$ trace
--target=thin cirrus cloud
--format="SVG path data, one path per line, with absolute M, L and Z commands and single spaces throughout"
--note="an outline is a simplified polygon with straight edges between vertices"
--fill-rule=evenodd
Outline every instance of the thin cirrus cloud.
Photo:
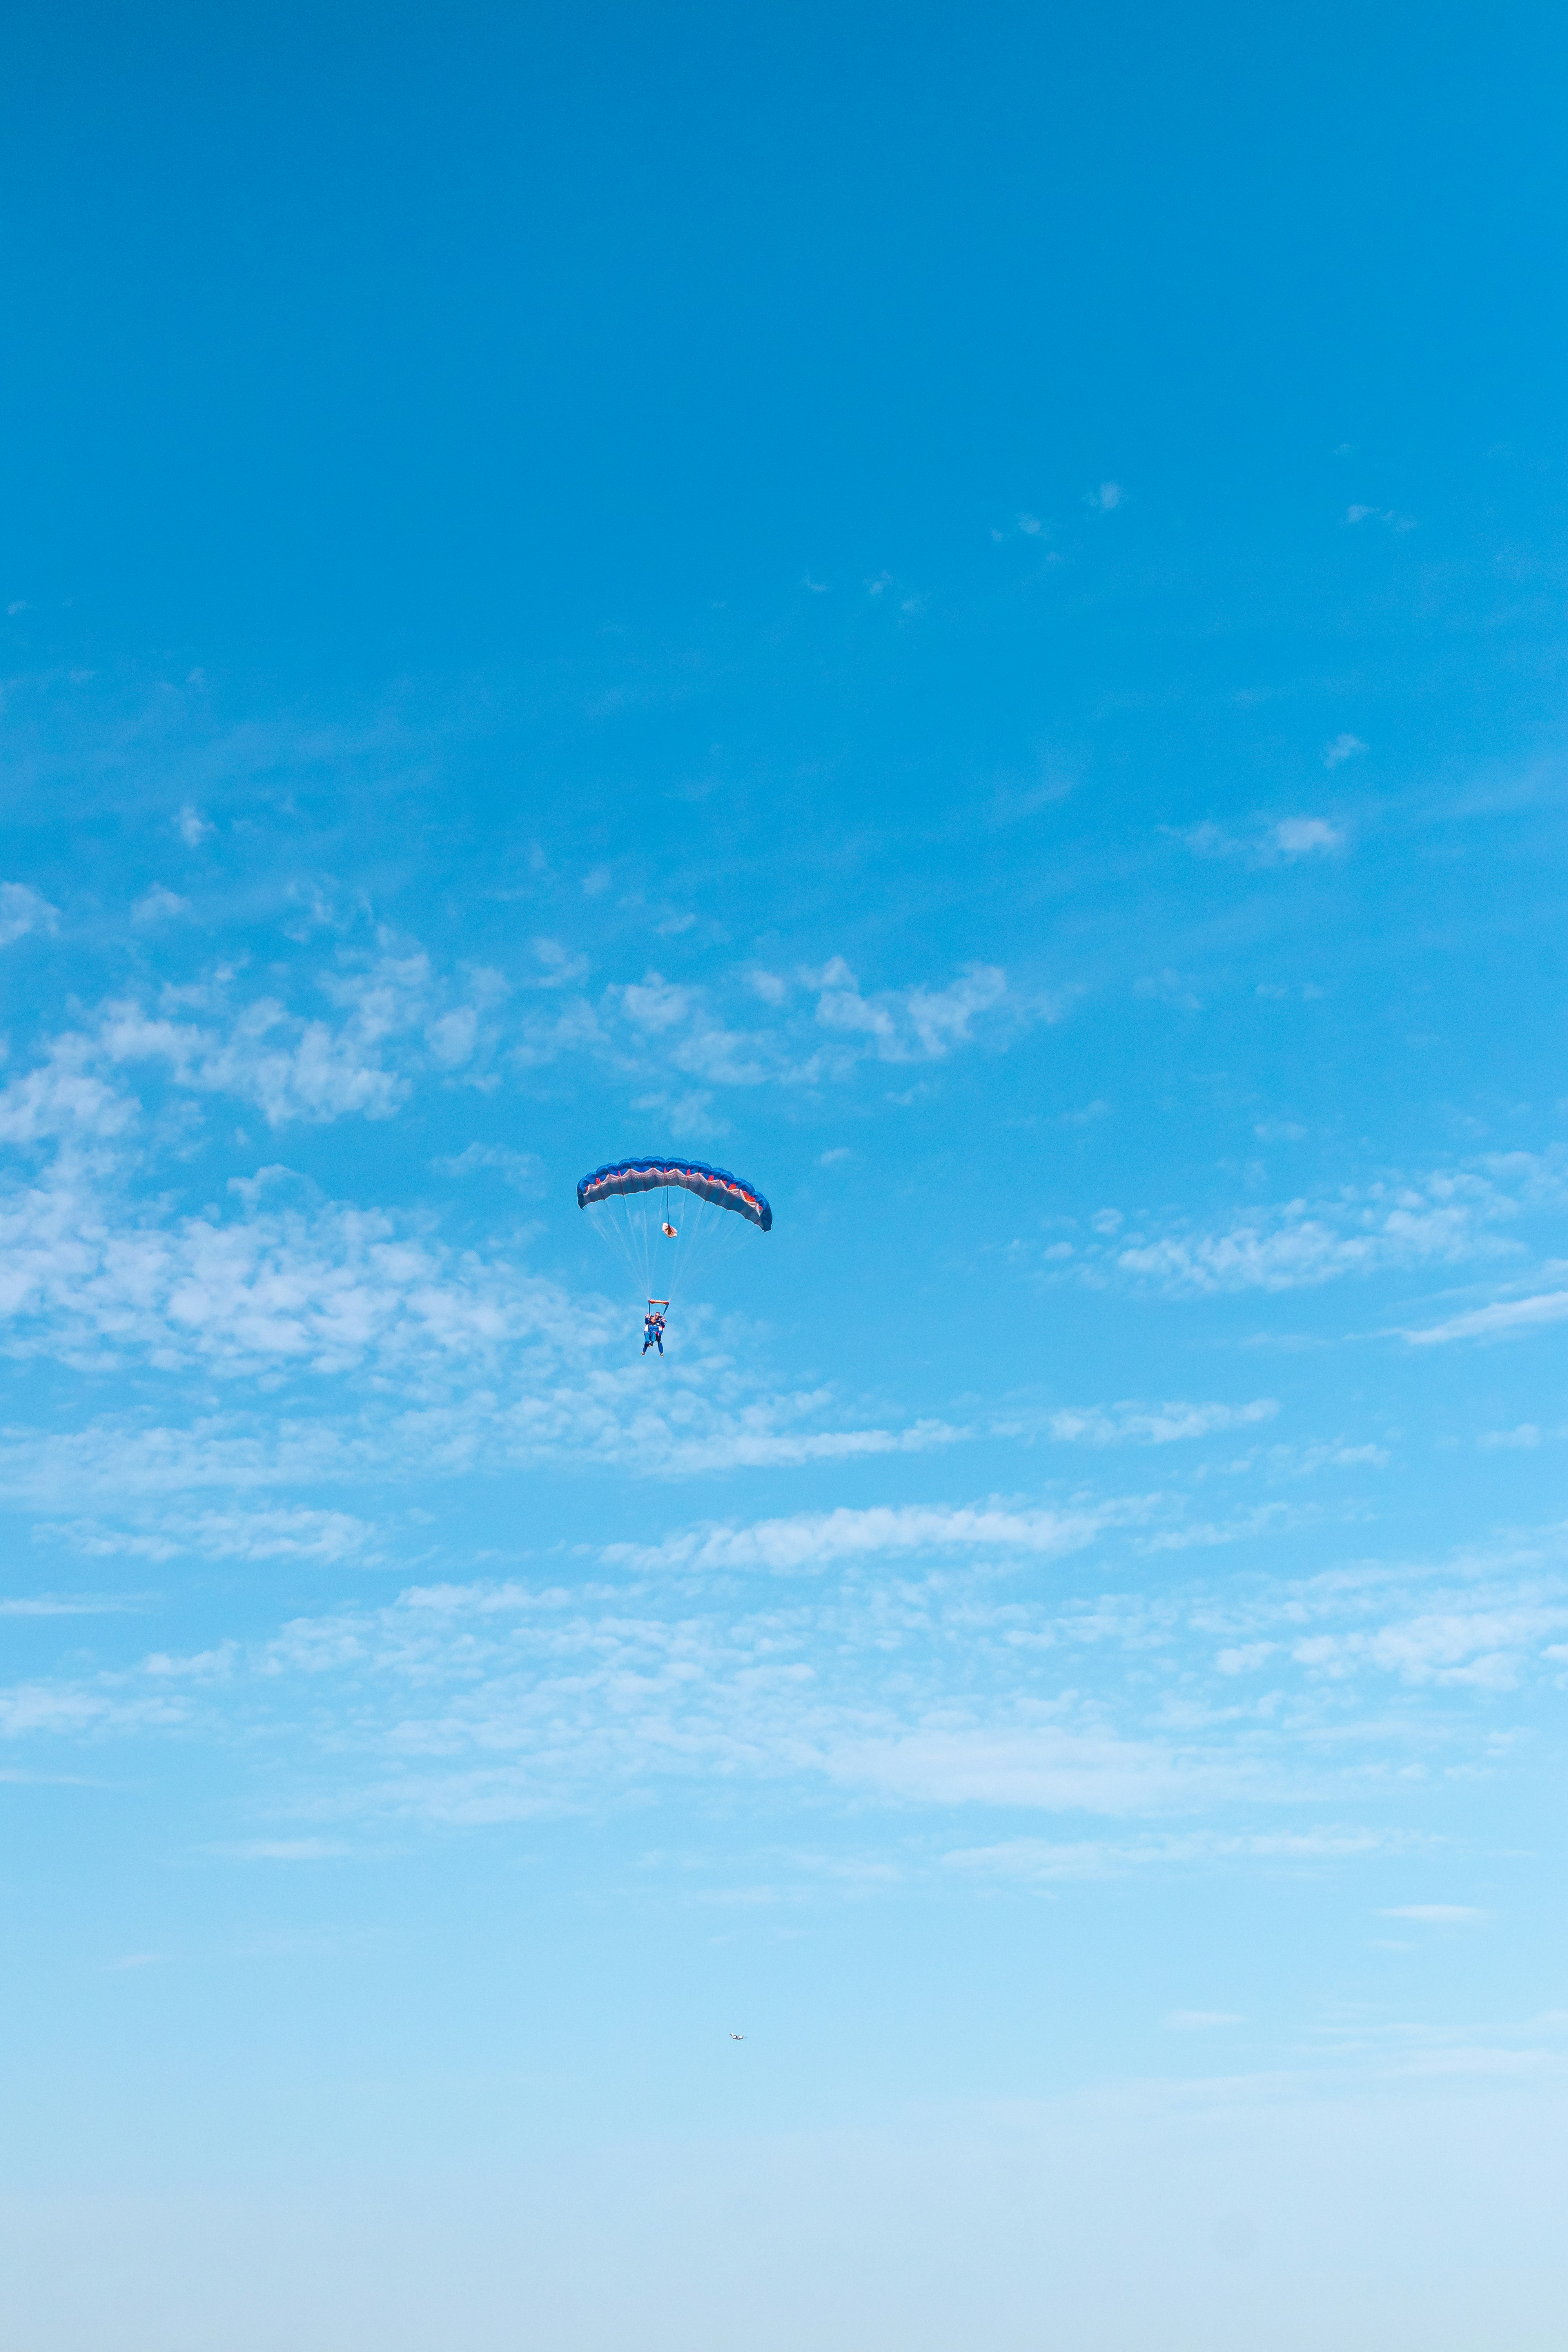
M 945 1867 L 1025 1884 L 1117 1876 L 1157 1869 L 1206 1869 L 1263 1861 L 1294 1864 L 1359 1859 L 1398 1847 L 1403 1842 L 1398 1832 L 1331 1824 L 1306 1829 L 1231 1832 L 1214 1830 L 1171 1832 L 1113 1842 L 1093 1839 L 1061 1841 L 1027 1837 L 950 1852 L 942 1857 Z
M 1558 1291 L 1495 1303 L 1483 1308 L 1468 1311 L 1438 1324 L 1405 1331 L 1403 1336 L 1414 1346 L 1444 1345 L 1464 1340 L 1514 1338 L 1555 1324 L 1568 1318 L 1568 1291 Z
M 136 901 L 132 909 L 132 919 L 139 925 L 153 925 L 187 916 L 191 913 L 190 902 L 161 883 L 155 884 Z
M 1337 1199 L 1294 1200 L 1244 1213 L 1227 1226 L 1204 1231 L 1179 1224 L 1145 1225 L 1077 1252 L 1079 1267 L 1096 1279 L 1109 1270 L 1179 1297 L 1256 1289 L 1280 1292 L 1391 1270 L 1500 1258 L 1522 1253 L 1524 1243 L 1513 1231 L 1527 1212 L 1562 1197 L 1563 1171 L 1552 1157 L 1515 1154 L 1342 1189 Z M 1411 1338 L 1433 1341 L 1557 1319 L 1568 1307 L 1556 1306 L 1547 1298 L 1480 1310 Z
M 1422 1844 L 1412 1824 L 1300 1818 L 1333 1785 L 1359 1802 L 1386 1778 L 1387 1726 L 1368 1694 L 1381 1683 L 1436 1672 L 1462 1694 L 1462 1670 L 1508 1646 L 1523 1665 L 1564 1612 L 1561 1530 L 1510 1557 L 1391 1573 L 1381 1566 L 1239 1590 L 1203 1576 L 1141 1593 L 1108 1580 L 1058 1516 L 1005 1511 L 1001 1529 L 1024 1561 L 1058 1557 L 1061 1577 L 998 1580 L 979 1535 L 987 1504 L 926 1517 L 806 1514 L 747 1528 L 699 1527 L 597 1565 L 587 1584 L 561 1576 L 408 1586 L 395 1601 L 295 1614 L 269 1633 L 132 1658 L 105 1671 L 34 1679 L 0 1693 L 0 1732 L 18 1746 L 205 1736 L 278 1743 L 304 1722 L 332 1736 L 345 1762 L 332 1796 L 338 1819 L 477 1823 L 615 1808 L 661 1779 L 790 1781 L 907 1812 L 976 1805 L 1148 1822 L 1147 1831 L 1110 1841 L 1013 1836 L 949 1852 L 943 1867 L 1024 1884 L 1179 1869 L 1348 1863 Z M 1246 1739 L 1227 1738 L 1237 1702 L 1223 1671 L 1181 1637 L 1220 1625 L 1271 1650 L 1272 1689 L 1291 1698 L 1246 1710 Z M 667 1578 L 704 1556 L 734 1565 L 815 1565 L 823 1580 L 738 1598 Z M 1426 1725 L 1426 1756 L 1468 1758 L 1474 1727 L 1459 1717 Z M 861 1572 L 889 1556 L 902 1560 L 896 1575 Z
M 1279 1409 L 1276 1398 L 1257 1398 L 1238 1405 L 1212 1402 L 1170 1401 L 1154 1405 L 1125 1401 L 1110 1406 L 1064 1406 L 1010 1413 L 1004 1408 L 993 1424 L 996 1433 L 1020 1437 L 1042 1434 L 1056 1442 L 1100 1447 L 1127 1444 L 1160 1445 L 1192 1441 L 1221 1432 L 1256 1427 L 1275 1418 Z
M 1259 867 L 1335 855 L 1348 847 L 1349 835 L 1345 828 L 1324 817 L 1297 814 L 1279 819 L 1239 835 L 1210 820 L 1184 830 L 1163 827 L 1194 855 L 1204 858 L 1237 861 Z
M 1485 1910 L 1477 1906 L 1443 1903 L 1426 1903 L 1385 1906 L 1381 1913 L 1381 1916 L 1433 1926 L 1474 1924 L 1489 1916 Z
M 174 820 L 174 828 L 187 848 L 195 849 L 216 830 L 214 825 L 193 803 L 187 802 L 180 809 Z
M 344 1511 L 297 1507 L 248 1511 L 212 1510 L 192 1514 L 161 1511 L 151 1528 L 129 1528 L 89 1520 L 42 1523 L 37 1531 L 41 1538 L 59 1541 L 82 1556 L 96 1558 L 130 1555 L 159 1561 L 190 1554 L 214 1560 L 336 1562 L 373 1558 L 377 1529 Z
M 605 1566 L 657 1574 L 761 1570 L 777 1573 L 818 1573 L 856 1561 L 904 1556 L 982 1553 L 1003 1558 L 1062 1558 L 1079 1552 L 1115 1533 L 1125 1533 L 1136 1550 L 1153 1552 L 1212 1549 L 1280 1531 L 1300 1517 L 1295 1507 L 1276 1502 L 1250 1505 L 1222 1519 L 1194 1518 L 1184 1494 L 1164 1492 L 1075 1498 L 1062 1505 L 1008 1502 L 993 1498 L 969 1505 L 878 1505 L 801 1513 L 752 1523 L 713 1523 L 680 1531 L 651 1544 L 613 1542 L 601 1554 Z M 943 1430 L 942 1437 L 952 1443 L 967 1433 Z
M 742 1526 L 717 1526 L 669 1537 L 657 1546 L 610 1545 L 603 1554 L 607 1565 L 690 1570 L 763 1569 L 784 1572 L 817 1570 L 850 1559 L 975 1547 L 1049 1556 L 1082 1549 L 1110 1523 L 1145 1512 L 1145 1505 L 1119 1503 L 1092 1510 L 1019 1509 L 993 1505 L 963 1507 L 910 1506 L 843 1508 Z
M 59 911 L 30 886 L 12 881 L 0 882 L 0 949 L 13 944 L 33 932 L 51 934 L 58 929 Z

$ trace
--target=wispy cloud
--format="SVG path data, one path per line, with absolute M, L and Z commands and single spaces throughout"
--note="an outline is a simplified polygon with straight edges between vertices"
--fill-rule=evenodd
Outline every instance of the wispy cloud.
M 1055 1441 L 1101 1447 L 1131 1443 L 1156 1445 L 1192 1441 L 1220 1432 L 1254 1427 L 1272 1420 L 1279 1411 L 1277 1399 L 1260 1397 L 1238 1405 L 1176 1401 L 1155 1404 L 1124 1402 L 1114 1404 L 1028 1409 L 1014 1412 L 1001 1408 L 992 1424 L 997 1434 L 1025 1437 L 1042 1434 Z
M 257 1838 L 216 1845 L 208 1850 L 220 1856 L 232 1860 L 281 1863 L 315 1863 L 343 1858 L 353 1851 L 345 1841 L 322 1837 Z
M 1426 1925 L 1460 1925 L 1479 1922 L 1489 1915 L 1483 1910 L 1474 1906 L 1444 1903 L 1424 1903 L 1384 1907 L 1380 1916 Z
M 1484 1339 L 1514 1337 L 1560 1322 L 1568 1317 L 1568 1290 L 1497 1302 L 1488 1307 L 1462 1313 L 1436 1325 L 1406 1330 L 1403 1336 L 1415 1346 L 1442 1345 L 1467 1339 Z
M 1334 1825 L 1320 1828 L 1241 1832 L 1213 1830 L 1166 1832 L 1127 1841 L 1077 1840 L 1067 1842 L 1026 1837 L 951 1853 L 942 1858 L 949 1867 L 1025 1883 L 1105 1877 L 1159 1868 L 1193 1870 L 1259 1862 L 1302 1864 L 1361 1859 L 1399 1847 L 1401 1833 L 1379 1829 Z
M 436 1158 L 431 1164 L 437 1173 L 458 1181 L 484 1171 L 499 1174 L 507 1184 L 521 1192 L 531 1192 L 540 1190 L 543 1172 L 537 1156 L 501 1145 L 482 1143 L 477 1140 L 468 1144 L 460 1153 Z
M 1518 1252 L 1522 1244 L 1508 1231 L 1531 1208 L 1560 1198 L 1563 1176 L 1555 1160 L 1518 1154 L 1407 1179 L 1389 1178 L 1342 1192 L 1337 1199 L 1298 1199 L 1239 1213 L 1233 1224 L 1209 1231 L 1149 1226 L 1121 1235 L 1087 1260 L 1180 1296 L 1244 1290 L 1283 1291 L 1390 1269 L 1498 1258 Z M 1568 1295 L 1482 1309 L 1409 1338 L 1423 1343 L 1553 1320 L 1568 1310 Z
M 1047 1555 L 1076 1551 L 1089 1543 L 1109 1520 L 1142 1514 L 1146 1506 L 1119 1504 L 1094 1510 L 1016 1509 L 996 1505 L 975 1507 L 897 1506 L 803 1514 L 749 1526 L 716 1526 L 667 1538 L 658 1546 L 613 1545 L 605 1551 L 605 1563 L 695 1570 L 756 1568 L 789 1571 L 819 1569 L 848 1558 L 979 1547 Z
M 1206 858 L 1236 860 L 1255 866 L 1266 866 L 1337 854 L 1348 846 L 1349 836 L 1344 827 L 1325 817 L 1298 814 L 1261 824 L 1245 833 L 1237 833 L 1210 820 L 1174 835 L 1196 856 Z M 1342 742 L 1353 742 L 1354 739 L 1341 738 Z
M 1113 1840 L 1008 1834 L 950 1853 L 947 1869 L 1039 1884 L 1162 1868 L 1332 1868 L 1424 1844 L 1412 1823 L 1300 1820 L 1331 1785 L 1363 1798 L 1385 1782 L 1391 1727 L 1366 1696 L 1379 1680 L 1503 1693 L 1500 1659 L 1518 1676 L 1568 1612 L 1560 1529 L 1516 1558 L 1233 1585 L 1201 1581 L 1136 1591 L 1095 1568 L 1084 1533 L 1140 1538 L 1139 1514 L 1101 1498 L 1057 1511 L 1001 1506 L 849 1510 L 695 1528 L 602 1553 L 583 1575 L 411 1585 L 394 1601 L 300 1614 L 268 1633 L 55 1680 L 41 1677 L 0 1693 L 0 1733 L 18 1742 L 208 1737 L 278 1742 L 306 1719 L 333 1748 L 331 1790 L 301 1785 L 312 1837 L 363 1817 L 477 1823 L 635 1802 L 656 1779 L 811 1786 L 858 1809 L 994 1808 L 1143 1822 L 1142 1830 Z M 1192 1643 L 1219 1627 L 1268 1655 L 1269 1693 L 1250 1699 Z M 1425 1724 L 1422 1753 L 1473 1757 L 1473 1726 Z M 752 1594 L 701 1590 L 703 1572 L 773 1570 Z M 295 1819 L 258 1840 L 289 1859 L 301 1836 Z
M 377 1530 L 347 1512 L 298 1506 L 259 1510 L 211 1510 L 196 1513 L 160 1511 L 153 1520 L 129 1527 L 91 1520 L 41 1522 L 37 1531 L 40 1538 L 62 1542 L 87 1558 L 130 1556 L 163 1560 L 190 1553 L 211 1559 L 289 1560 L 332 1563 L 372 1557 Z
M 192 911 L 188 901 L 160 883 L 153 886 L 132 905 L 132 920 L 141 925 L 150 925 L 186 916 Z
M 1381 522 L 1399 532 L 1408 531 L 1415 527 L 1415 519 L 1392 509 L 1362 503 L 1353 503 L 1347 508 L 1344 519 L 1346 525 L 1353 528 L 1368 522 Z
M 21 1596 L 14 1595 L 0 1599 L 0 1617 L 50 1619 L 122 1614 L 144 1606 L 144 1598 L 112 1595 L 75 1595 L 44 1594 Z
M 0 948 L 8 946 L 33 932 L 54 933 L 58 928 L 58 910 L 28 885 L 7 881 L 0 883 Z

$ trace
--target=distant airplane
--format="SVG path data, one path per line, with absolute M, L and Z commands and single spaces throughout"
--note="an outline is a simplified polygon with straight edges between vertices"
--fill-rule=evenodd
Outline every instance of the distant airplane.
M 730 2038 L 737 2042 L 744 2041 L 745 2036 L 742 2033 L 736 2032 L 732 2031 L 730 2033 Z

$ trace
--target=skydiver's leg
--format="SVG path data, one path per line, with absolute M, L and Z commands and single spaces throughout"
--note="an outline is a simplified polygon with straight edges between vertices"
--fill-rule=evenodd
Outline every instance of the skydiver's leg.
M 662 1357 L 664 1351 L 663 1338 L 661 1333 L 658 1338 L 658 1351 Z

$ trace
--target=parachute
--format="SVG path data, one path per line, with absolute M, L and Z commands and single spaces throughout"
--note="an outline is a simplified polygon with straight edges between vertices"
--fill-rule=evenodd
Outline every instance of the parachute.
M 758 1189 L 727 1171 L 697 1161 L 669 1156 L 627 1159 L 605 1163 L 577 1182 L 577 1200 L 591 1226 L 626 1268 L 639 1301 L 668 1305 L 679 1298 L 695 1270 L 710 1271 L 737 1248 L 746 1245 L 749 1230 L 768 1233 L 773 1224 L 771 1206 Z

